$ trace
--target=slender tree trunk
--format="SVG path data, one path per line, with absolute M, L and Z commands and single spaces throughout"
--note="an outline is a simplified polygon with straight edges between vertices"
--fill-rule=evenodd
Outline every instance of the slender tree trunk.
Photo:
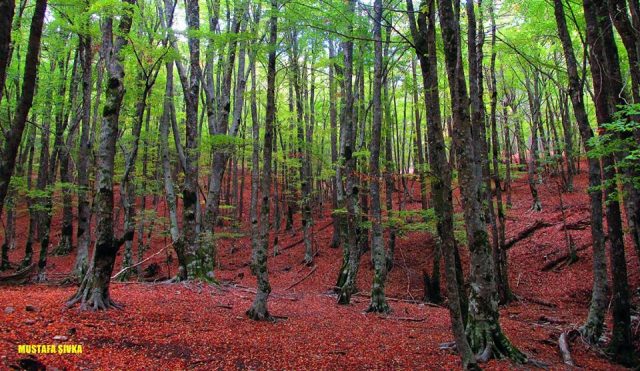
M 358 202 L 359 188 L 355 171 L 356 160 L 353 156 L 354 148 L 354 91 L 352 82 L 353 70 L 353 42 L 350 38 L 343 42 L 344 59 L 343 82 L 344 103 L 340 136 L 340 147 L 341 167 L 336 175 L 340 182 L 343 174 L 345 178 L 344 193 L 338 195 L 339 204 L 345 209 L 340 211 L 341 217 L 340 225 L 341 241 L 343 248 L 343 261 L 336 286 L 338 291 L 338 304 L 349 304 L 351 297 L 356 291 L 356 279 L 359 267 L 360 253 L 358 242 L 360 237 L 359 232 L 360 212 Z M 355 0 L 349 0 L 348 5 L 349 13 L 353 14 L 355 10 Z M 348 29 L 349 34 L 353 29 L 353 23 L 350 23 Z
M 267 263 L 269 236 L 269 225 L 271 182 L 271 166 L 274 141 L 273 136 L 274 126 L 276 119 L 275 91 L 276 67 L 277 23 L 277 0 L 271 0 L 271 12 L 269 28 L 269 50 L 267 70 L 267 101 L 264 138 L 262 178 L 262 202 L 260 216 L 258 243 L 253 246 L 251 269 L 258 281 L 256 295 L 252 305 L 246 313 L 252 320 L 270 320 L 271 317 L 267 308 L 267 300 L 272 288 L 269 283 Z
M 507 255 L 505 248 L 506 239 L 505 234 L 506 225 L 505 212 L 503 205 L 501 182 L 499 167 L 499 157 L 500 151 L 496 117 L 497 103 L 497 84 L 495 68 L 496 56 L 496 28 L 494 8 L 494 1 L 490 0 L 491 38 L 490 86 L 490 115 L 493 180 L 495 191 L 497 206 L 497 216 L 498 244 L 494 252 L 494 258 L 496 269 L 496 280 L 499 299 L 501 304 L 505 304 L 509 302 L 513 299 L 513 295 L 510 289 L 508 272 Z
M 330 123 L 331 131 L 330 135 L 331 145 L 331 157 L 332 169 L 337 166 L 338 155 L 337 134 L 338 130 L 337 126 L 336 87 L 336 83 L 334 75 L 336 68 L 333 62 L 329 67 L 329 105 Z M 332 240 L 329 247 L 336 248 L 340 246 L 340 232 L 339 227 L 340 225 L 338 216 L 334 213 L 332 213 L 333 228 Z M 337 177 L 332 177 L 331 181 L 332 187 L 331 191 L 332 207 L 333 211 L 339 209 L 338 200 L 338 186 L 339 188 Z M 329 58 L 331 59 L 335 58 L 335 53 L 333 40 L 329 40 Z
M 382 109 L 381 96 L 383 72 L 381 26 L 383 10 L 382 5 L 382 0 L 374 0 L 373 34 L 374 42 L 374 72 L 373 95 L 373 118 L 371 140 L 369 149 L 371 153 L 369 167 L 371 194 L 372 232 L 371 254 L 374 267 L 374 275 L 371 294 L 371 301 L 367 311 L 385 313 L 390 310 L 385 298 L 386 264 L 385 251 L 383 235 L 380 195 L 380 172 L 379 165 L 382 121 Z
M 617 362 L 627 365 L 633 365 L 636 360 L 632 343 L 630 323 L 630 304 L 620 207 L 617 192 L 615 161 L 612 155 L 605 155 L 602 160 L 603 178 L 605 183 L 604 194 L 606 201 L 606 211 L 608 234 L 610 245 L 610 259 L 612 278 L 613 330 L 610 344 L 608 349 Z M 589 57 L 593 81 L 595 97 L 596 116 L 600 130 L 607 131 L 602 125 L 610 122 L 617 105 L 624 103 L 621 94 L 623 85 L 620 70 L 617 50 L 613 36 L 610 18 L 607 15 L 606 3 L 583 0 L 583 4 L 587 29 L 587 42 L 589 46 Z
M 10 63 L 11 33 L 13 20 L 15 9 L 15 0 L 0 0 L 0 102 L 2 99 L 5 88 L 6 72 Z

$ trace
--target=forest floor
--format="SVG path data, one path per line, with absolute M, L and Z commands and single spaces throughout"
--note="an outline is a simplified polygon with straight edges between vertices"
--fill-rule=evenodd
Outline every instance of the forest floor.
M 270 255 L 268 265 L 273 292 L 269 300 L 269 311 L 279 319 L 273 323 L 255 323 L 244 315 L 252 301 L 255 281 L 249 270 L 250 242 L 248 236 L 225 239 L 218 244 L 219 268 L 215 275 L 221 285 L 194 283 L 129 282 L 112 284 L 111 296 L 125 308 L 103 312 L 80 312 L 77 308 L 65 309 L 64 302 L 74 293 L 75 287 L 56 284 L 56 280 L 71 271 L 74 256 L 49 257 L 50 283 L 0 287 L 0 369 L 9 369 L 27 356 L 17 353 L 18 344 L 82 344 L 83 354 L 39 354 L 34 358 L 53 369 L 290 369 L 454 369 L 460 366 L 459 359 L 452 351 L 440 348 L 441 343 L 452 341 L 448 309 L 420 303 L 423 293 L 422 270 L 430 271 L 433 241 L 425 232 L 407 233 L 398 239 L 395 258 L 396 264 L 389 276 L 387 291 L 392 309 L 390 315 L 365 314 L 372 273 L 369 254 L 363 255 L 357 284 L 361 291 L 348 306 L 337 305 L 332 291 L 342 259 L 342 250 L 329 248 L 332 232 L 329 210 L 315 218 L 314 247 L 318 250 L 314 267 L 304 267 L 302 236 L 297 218 L 294 232 L 279 233 L 281 252 L 276 258 Z M 549 223 L 509 249 L 510 284 L 519 300 L 501 309 L 501 325 L 514 344 L 530 357 L 558 370 L 564 368 L 557 344 L 561 333 L 578 327 L 586 317 L 592 284 L 588 197 L 586 193 L 586 173 L 581 173 L 575 180 L 575 192 L 562 195 L 569 232 L 578 249 L 579 260 L 571 265 L 552 264 L 567 253 L 562 215 L 555 181 L 549 177 L 539 189 L 544 209 L 540 212 L 530 212 L 530 193 L 525 178 L 513 183 L 513 206 L 508 212 L 507 241 L 537 221 Z M 575 365 L 588 369 L 610 370 L 619 368 L 608 361 L 600 351 L 589 347 L 578 338 L 570 344 Z M 166 237 L 156 237 L 144 256 L 160 252 L 143 264 L 157 263 L 161 268 L 156 279 L 175 274 L 175 262 L 166 264 Z M 628 273 L 634 302 L 638 303 L 640 276 L 638 259 L 627 240 Z M 509 369 L 518 367 L 508 361 L 494 361 L 483 366 L 489 369 Z M 18 225 L 18 241 L 26 235 L 27 215 L 23 209 Z M 12 262 L 18 262 L 25 253 L 20 245 L 10 256 Z M 633 331 L 638 345 L 640 325 L 636 318 Z M 51 231 L 59 231 L 60 220 L 56 220 Z M 419 202 L 412 202 L 406 208 L 420 208 Z M 121 255 L 114 270 L 119 271 Z M 611 327 L 608 315 L 607 335 Z M 416 185 L 414 195 L 419 199 Z

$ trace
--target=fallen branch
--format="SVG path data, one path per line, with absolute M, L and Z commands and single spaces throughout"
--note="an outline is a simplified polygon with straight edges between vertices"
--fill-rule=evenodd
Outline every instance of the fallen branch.
M 525 300 L 536 304 L 551 308 L 556 308 L 557 306 L 556 304 L 533 298 L 525 298 Z
M 380 316 L 380 318 L 385 319 L 395 320 L 400 321 L 419 322 L 423 322 L 426 321 L 427 318 L 426 317 L 422 318 L 406 317 L 398 317 L 384 316 Z
M 433 303 L 425 302 L 419 300 L 407 299 L 398 298 L 392 297 L 388 297 L 387 295 L 386 299 L 387 301 L 400 302 L 408 303 L 413 304 L 422 304 L 426 306 L 441 308 L 441 306 Z M 360 292 L 357 293 L 352 296 L 357 296 L 369 298 L 371 297 L 371 295 L 366 293 Z
M 559 337 L 558 344 L 563 360 L 564 364 L 571 366 L 575 366 L 575 364 L 571 356 L 569 345 L 566 332 L 563 332 Z
M 128 270 L 136 267 L 151 259 L 152 258 L 173 245 L 173 243 L 172 243 L 168 245 L 167 245 L 153 254 L 139 262 L 131 266 L 127 267 L 124 268 L 117 273 L 115 275 L 111 277 L 111 279 L 115 279 L 120 275 L 122 274 Z
M 538 220 L 526 228 L 522 231 L 515 237 L 509 241 L 504 244 L 504 249 L 507 250 L 514 246 L 518 242 L 532 235 L 536 231 L 543 228 L 552 226 L 553 225 L 541 220 Z
M 317 267 L 317 265 L 315 265 L 304 277 L 295 282 L 285 289 L 285 291 L 290 289 L 296 286 L 302 282 L 310 276 L 316 271 Z
M 304 242 L 304 238 L 302 238 L 284 247 L 279 250 L 279 253 L 282 253 L 281 252 L 294 247 Z M 317 233 L 333 225 L 333 221 L 330 222 L 324 226 L 314 231 L 314 233 Z

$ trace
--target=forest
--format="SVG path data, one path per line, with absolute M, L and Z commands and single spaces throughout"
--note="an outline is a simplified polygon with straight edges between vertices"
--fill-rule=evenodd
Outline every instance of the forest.
M 614 370 L 640 367 L 640 0 L 0 0 L 0 369 L 33 370 L 58 369 L 572 369 Z

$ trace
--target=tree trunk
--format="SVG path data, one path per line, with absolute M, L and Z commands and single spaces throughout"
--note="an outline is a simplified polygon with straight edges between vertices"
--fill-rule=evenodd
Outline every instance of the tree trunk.
M 10 181 L 14 171 L 18 150 L 30 109 L 32 105 L 36 83 L 36 79 L 39 60 L 40 43 L 41 39 L 47 0 L 36 0 L 34 12 L 31 23 L 26 57 L 25 62 L 22 91 L 10 129 L 5 135 L 4 145 L 0 152 L 0 215 L 2 212 L 4 203 L 8 190 Z
M 494 265 L 487 233 L 482 204 L 487 198 L 481 188 L 483 187 L 482 172 L 474 158 L 469 111 L 469 97 L 466 90 L 460 43 L 459 13 L 459 1 L 439 0 L 440 20 L 444 43 L 450 47 L 445 48 L 445 60 L 452 102 L 453 124 L 453 137 L 459 168 L 459 182 L 464 209 L 465 223 L 470 254 L 470 283 L 469 310 L 466 331 L 472 351 L 477 354 L 480 361 L 485 361 L 492 357 L 497 358 L 507 357 L 522 364 L 527 357 L 514 347 L 502 331 L 499 322 L 498 304 L 494 272 Z M 456 16 L 454 9 L 458 11 Z
M 267 261 L 269 238 L 269 225 L 271 182 L 271 166 L 274 141 L 273 136 L 274 126 L 276 119 L 275 89 L 276 77 L 277 16 L 278 0 L 271 0 L 271 12 L 269 28 L 269 50 L 267 70 L 267 100 L 264 137 L 262 178 L 262 202 L 260 214 L 259 234 L 257 243 L 253 245 L 251 270 L 257 279 L 257 289 L 255 298 L 252 305 L 246 313 L 252 320 L 272 320 L 267 307 L 267 300 L 271 290 L 268 275 Z
M 371 294 L 371 301 L 367 311 L 385 313 L 390 311 L 385 295 L 386 263 L 384 241 L 382 233 L 382 221 L 380 195 L 380 171 L 379 166 L 381 135 L 382 117 L 381 94 L 383 73 L 381 28 L 382 12 L 382 0 L 374 0 L 373 34 L 374 42 L 374 71 L 373 94 L 373 118 L 371 140 L 369 150 L 371 154 L 369 168 L 371 193 L 372 231 L 371 253 L 374 266 L 374 275 Z
M 109 285 L 117 253 L 126 235 L 119 239 L 114 238 L 113 197 L 113 180 L 116 145 L 120 111 L 124 94 L 124 74 L 122 50 L 127 43 L 127 38 L 132 22 L 132 10 L 128 8 L 121 17 L 118 32 L 115 41 L 107 46 L 107 50 L 111 49 L 107 63 L 107 77 L 108 85 L 100 134 L 100 143 L 97 158 L 96 198 L 95 198 L 97 237 L 96 245 L 88 272 L 84 277 L 76 294 L 69 299 L 66 306 L 71 306 L 79 302 L 81 309 L 101 310 L 120 306 L 110 299 Z M 104 30 L 108 35 L 107 39 L 111 42 L 113 25 L 113 18 L 107 18 Z M 127 6 L 135 4 L 135 0 L 124 1 Z
M 630 323 L 630 304 L 623 236 L 620 208 L 617 192 L 615 161 L 612 155 L 605 155 L 602 160 L 603 178 L 605 183 L 604 194 L 606 201 L 606 212 L 608 233 L 610 244 L 610 260 L 613 283 L 612 287 L 613 307 L 613 330 L 610 344 L 608 349 L 616 361 L 626 365 L 632 365 L 636 361 L 632 343 Z M 616 106 L 625 103 L 621 96 L 623 85 L 620 70 L 617 50 L 613 36 L 610 19 L 607 13 L 606 4 L 589 0 L 583 0 L 583 4 L 587 29 L 587 42 L 589 46 L 589 57 L 593 81 L 595 97 L 596 116 L 600 130 L 607 131 L 602 125 L 611 121 L 612 117 L 616 110 Z
M 590 199 L 591 215 L 590 213 L 591 233 L 593 244 L 593 285 L 591 301 L 588 317 L 580 330 L 584 337 L 591 343 L 596 344 L 602 334 L 607 304 L 607 281 L 605 245 L 602 216 L 602 201 L 600 161 L 596 158 L 588 157 L 589 185 L 588 191 Z M 558 28 L 558 33 L 562 44 L 569 77 L 569 93 L 575 116 L 584 146 L 587 151 L 591 150 L 590 140 L 594 135 L 588 120 L 583 98 L 583 85 L 579 75 L 573 47 L 567 26 L 564 11 L 564 6 L 562 0 L 554 0 L 555 17 Z
M 425 98 L 425 107 L 427 114 L 428 157 L 431 170 L 430 177 L 434 209 L 437 216 L 437 232 L 436 247 L 444 253 L 446 284 L 452 329 L 458 351 L 464 369 L 477 369 L 476 361 L 465 335 L 464 323 L 466 315 L 466 305 L 462 284 L 458 278 L 456 259 L 457 254 L 454 235 L 453 218 L 453 204 L 451 188 L 451 172 L 448 162 L 443 132 L 438 89 L 437 59 L 436 50 L 436 15 L 435 0 L 426 0 L 421 3 L 421 9 L 428 8 L 428 12 L 418 12 L 417 25 L 412 0 L 406 0 L 410 29 L 414 40 L 416 52 L 421 67 Z M 430 291 L 431 300 L 441 300 L 432 293 L 434 286 L 432 283 Z

